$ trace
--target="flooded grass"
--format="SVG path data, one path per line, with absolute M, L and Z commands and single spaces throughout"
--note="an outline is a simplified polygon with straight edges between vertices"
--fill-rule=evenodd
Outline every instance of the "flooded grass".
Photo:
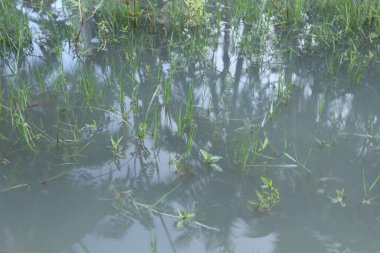
M 251 240 L 254 252 L 275 252 L 271 247 L 291 252 L 310 250 L 309 246 L 298 241 L 313 241 L 317 252 L 342 251 L 344 247 L 350 252 L 371 252 L 379 247 L 377 238 L 371 237 L 380 230 L 372 224 L 378 223 L 378 161 L 379 139 L 377 70 L 379 62 L 380 3 L 368 0 L 213 1 L 192 0 L 174 1 L 49 1 L 45 3 L 12 2 L 0 0 L 0 79 L 0 209 L 7 215 L 1 225 L 13 239 L 0 239 L 0 244 L 6 246 L 4 253 L 17 251 L 13 241 L 21 245 L 17 252 L 27 252 L 33 244 L 38 252 L 94 252 L 97 243 L 87 241 L 93 235 L 128 242 L 130 252 L 246 252 L 244 240 Z M 48 200 L 55 205 L 48 215 L 58 226 L 64 222 L 57 214 L 73 222 L 61 227 L 62 231 L 84 230 L 60 246 L 57 234 L 38 234 L 34 243 L 19 238 L 24 238 L 7 219 L 20 226 L 26 219 L 13 200 L 19 198 L 29 204 L 29 196 L 39 202 L 42 214 L 46 212 Z M 39 217 L 39 225 L 32 225 L 24 231 L 44 231 L 45 221 Z M 344 217 L 357 221 L 356 232 L 351 232 Z M 145 238 L 145 242 L 132 247 L 134 236 Z M 38 236 L 52 242 L 44 249 Z M 288 232 L 302 227 L 302 235 Z M 12 213 L 20 215 L 16 221 Z
M 1 50 L 1 56 L 5 58 L 8 50 L 14 52 L 19 56 L 20 56 L 22 50 L 28 47 L 31 43 L 32 37 L 31 32 L 28 25 L 28 17 L 19 10 L 14 2 L 2 0 L 0 3 L 0 8 L 2 14 L 0 21 L 1 21 L 0 30 L 1 40 L 0 38 Z

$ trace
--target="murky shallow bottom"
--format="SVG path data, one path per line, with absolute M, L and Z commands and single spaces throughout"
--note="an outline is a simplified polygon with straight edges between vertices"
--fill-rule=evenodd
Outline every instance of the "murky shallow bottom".
M 380 187 L 376 180 L 379 174 L 379 93 L 376 75 L 369 71 L 358 86 L 348 85 L 344 75 L 331 77 L 314 66 L 325 65 L 325 60 L 287 57 L 262 64 L 239 52 L 230 44 L 231 34 L 239 33 L 225 24 L 214 48 L 210 47 L 195 56 L 183 51 L 183 45 L 169 49 L 168 42 L 152 46 L 157 51 L 138 48 L 139 40 L 131 44 L 131 49 L 121 45 L 78 62 L 63 44 L 62 62 L 52 60 L 50 69 L 43 68 L 44 62 L 33 62 L 43 70 L 24 74 L 32 81 L 45 76 L 47 89 L 54 89 L 54 83 L 60 81 L 59 68 L 64 69 L 64 85 L 68 96 L 37 92 L 27 114 L 37 126 L 44 126 L 53 140 L 50 144 L 36 144 L 40 152 L 34 153 L 7 140 L 1 142 L 0 189 L 0 253 L 49 252 L 281 252 L 376 252 L 380 246 L 378 238 L 380 227 L 379 201 Z M 249 205 L 250 201 L 257 201 L 257 191 L 262 190 L 260 177 L 267 177 L 280 192 L 280 202 L 271 209 L 261 212 Z M 201 153 L 202 149 L 222 159 L 216 163 L 222 171 L 205 163 Z M 93 85 L 95 94 L 86 101 L 84 88 Z M 113 152 L 112 141 L 121 138 L 118 153 Z M 3 125 L 0 132 L 10 132 L 16 139 L 17 133 Z M 35 82 L 31 87 L 32 92 L 38 90 Z M 141 124 L 145 119 L 148 124 L 146 130 Z M 168 93 L 171 97 L 166 105 L 165 98 Z M 270 59 L 264 52 L 263 59 Z

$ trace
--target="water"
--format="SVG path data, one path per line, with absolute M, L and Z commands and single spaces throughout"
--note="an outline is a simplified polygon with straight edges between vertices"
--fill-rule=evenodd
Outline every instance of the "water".
M 377 198 L 366 204 L 361 203 L 379 195 L 379 184 L 373 184 L 379 174 L 379 125 L 378 114 L 380 89 L 377 84 L 376 66 L 366 71 L 358 85 L 353 85 L 344 70 L 337 68 L 334 75 L 329 75 L 328 58 L 286 52 L 274 42 L 278 32 L 271 28 L 269 39 L 257 42 L 253 40 L 250 27 L 222 20 L 219 30 L 211 24 L 196 43 L 191 29 L 168 39 L 169 30 L 132 33 L 118 44 L 108 43 L 106 52 L 102 50 L 78 59 L 65 38 L 60 41 L 62 51 L 42 52 L 35 41 L 35 53 L 41 57 L 28 57 L 16 83 L 27 83 L 31 94 L 26 115 L 35 134 L 42 133 L 41 140 L 35 140 L 37 152 L 32 152 L 21 142 L 16 142 L 19 134 L 4 118 L 0 126 L 1 140 L 0 153 L 3 163 L 0 167 L 0 253 L 49 252 L 303 252 L 376 252 L 379 247 L 380 217 Z M 257 201 L 256 189 L 262 192 L 260 176 L 271 179 L 280 193 L 280 202 L 271 209 L 262 212 L 249 205 L 249 201 Z M 204 162 L 200 153 L 201 148 L 223 159 L 217 162 L 222 172 Z M 97 51 L 99 37 L 88 30 L 84 32 L 90 47 Z M 165 84 L 172 83 L 169 104 L 165 105 Z M 111 139 L 121 138 L 117 155 L 112 147 Z M 140 141 L 136 136 L 144 130 L 140 125 L 146 118 L 148 126 Z M 185 211 L 195 216 L 178 224 Z M 241 38 L 252 38 L 243 48 L 238 46 Z M 344 190 L 344 199 L 336 204 L 337 192 Z M 228 11 L 228 6 L 214 5 L 215 10 Z M 51 6 L 60 10 L 62 3 L 58 2 Z M 91 92 L 86 100 L 86 84 Z M 36 13 L 25 7 L 31 17 Z M 30 23 L 42 29 L 42 23 Z M 2 78 L 3 86 L 11 79 Z M 47 91 L 41 93 L 41 82 Z M 245 149 L 250 151 L 245 161 Z M 160 82 L 161 90 L 155 90 Z M 191 142 L 192 128 L 195 134 Z

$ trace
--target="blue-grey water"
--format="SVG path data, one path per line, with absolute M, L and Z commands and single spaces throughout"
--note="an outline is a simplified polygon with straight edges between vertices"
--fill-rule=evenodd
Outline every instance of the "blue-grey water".
M 60 1 L 47 3 L 44 10 L 24 2 L 18 7 L 30 18 L 29 25 L 33 32 L 33 52 L 23 57 L 15 77 L 14 59 L 9 58 L 8 64 L 2 64 L 2 96 L 4 100 L 11 92 L 10 86 L 27 87 L 29 98 L 25 113 L 33 139 L 34 151 L 24 142 L 20 133 L 11 122 L 8 110 L 2 110 L 0 125 L 0 253 L 174 252 L 256 252 L 266 253 L 283 252 L 378 252 L 380 229 L 380 186 L 376 180 L 380 174 L 379 163 L 380 147 L 378 66 L 374 65 L 364 71 L 359 82 L 355 83 L 331 52 L 312 53 L 301 48 L 302 41 L 290 42 L 289 47 L 277 44 L 283 34 L 273 27 L 268 29 L 268 37 L 257 39 L 252 26 L 225 17 L 230 7 L 226 4 L 207 3 L 212 25 L 201 30 L 198 37 L 192 27 L 177 31 L 170 27 L 132 30 L 118 37 L 119 42 L 102 40 L 91 22 L 81 33 L 80 52 L 75 53 L 72 42 L 56 32 L 66 30 L 76 12 Z M 280 193 L 280 201 L 272 209 L 260 211 L 248 203 L 257 200 L 256 190 L 262 191 L 260 176 L 270 178 Z M 217 163 L 221 171 L 202 161 L 201 149 L 221 158 Z M 178 226 L 179 215 L 186 211 L 196 216 Z M 113 153 L 112 141 L 121 138 L 117 154 Z M 343 192 L 341 201 L 337 201 L 337 191 Z M 53 12 L 53 16 L 43 15 L 46 11 Z M 147 120 L 145 132 L 141 123 Z M 220 24 L 216 21 L 219 12 L 221 17 Z

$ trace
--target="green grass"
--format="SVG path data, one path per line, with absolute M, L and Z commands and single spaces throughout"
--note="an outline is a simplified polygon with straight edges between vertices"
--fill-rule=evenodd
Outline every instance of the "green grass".
M 91 68 L 83 68 L 78 81 L 73 84 L 78 95 L 83 97 L 87 108 L 94 107 L 95 102 L 101 108 L 108 89 L 118 92 L 117 96 L 121 107 L 125 106 L 125 98 L 131 98 L 131 104 L 116 114 L 128 115 L 133 114 L 134 122 L 127 122 L 136 126 L 135 134 L 141 141 L 145 138 L 147 132 L 151 130 L 156 143 L 160 130 L 160 122 L 158 98 L 162 94 L 165 109 L 168 115 L 172 115 L 177 127 L 177 133 L 186 143 L 186 148 L 188 155 L 193 145 L 197 123 L 194 116 L 197 105 L 194 96 L 194 86 L 203 81 L 202 77 L 188 77 L 190 83 L 188 89 L 183 88 L 188 97 L 178 105 L 172 93 L 179 75 L 186 74 L 182 66 L 199 65 L 210 71 L 210 66 L 205 65 L 219 43 L 229 45 L 228 53 L 239 53 L 247 65 L 257 61 L 261 64 L 270 40 L 277 49 L 271 56 L 278 54 L 285 59 L 294 57 L 315 56 L 334 53 L 337 59 L 326 58 L 326 69 L 332 75 L 337 72 L 339 67 L 346 68 L 347 77 L 359 84 L 366 68 L 376 58 L 378 51 L 367 49 L 378 42 L 380 7 L 376 1 L 340 0 L 327 1 L 319 0 L 313 2 L 302 0 L 274 1 L 227 1 L 228 10 L 220 8 L 216 10 L 211 8 L 213 1 L 205 4 L 201 1 L 191 0 L 176 4 L 170 1 L 167 6 L 158 6 L 151 0 L 147 6 L 121 4 L 116 1 L 98 1 L 94 3 L 87 1 L 73 1 L 63 3 L 74 10 L 69 18 L 78 24 L 81 12 L 88 14 L 86 22 L 92 21 L 96 24 L 94 28 L 100 39 L 100 44 L 125 43 L 120 51 L 125 65 L 116 72 L 111 83 L 104 86 Z M 28 97 L 26 89 L 17 88 L 12 95 L 12 102 L 7 98 L 8 94 L 2 90 L 2 103 L 0 114 L 4 119 L 9 113 L 14 124 L 29 147 L 34 147 L 34 136 L 37 132 L 25 113 Z M 7 11 L 0 26 L 1 30 L 6 36 L 1 37 L 3 46 L 21 51 L 32 40 L 25 15 L 14 21 L 19 12 L 14 5 L 2 0 L 0 2 L 2 9 Z M 267 110 L 265 118 L 262 122 L 262 128 L 269 126 L 271 122 L 291 98 L 294 85 L 290 78 L 286 78 L 283 70 L 274 85 L 277 93 L 266 105 Z M 263 131 L 258 130 L 240 142 L 236 141 L 235 159 L 237 163 L 245 167 L 249 159 L 254 159 L 262 153 L 266 138 L 261 138 Z M 72 98 L 69 89 L 69 79 L 65 73 L 62 60 L 56 62 L 59 72 L 50 88 L 44 78 L 49 75 L 41 71 L 38 75 L 39 90 L 45 92 L 49 90 L 60 94 L 68 107 L 72 104 Z M 68 140 L 78 142 L 80 135 L 78 119 L 71 115 L 69 121 L 57 125 L 59 141 Z M 233 89 L 234 78 L 228 73 L 229 80 L 226 89 L 226 94 L 221 94 L 218 103 L 222 104 L 225 113 L 229 111 L 229 101 L 227 91 Z M 166 54 L 156 66 L 147 64 L 144 53 L 147 49 L 158 59 L 160 54 Z M 227 31 L 233 41 L 219 42 L 222 22 L 229 23 Z M 149 79 L 156 85 L 153 93 L 143 94 L 145 82 Z M 302 38 L 307 45 L 308 50 L 298 49 L 291 37 Z M 317 106 L 317 122 L 324 110 L 324 99 Z M 157 18 L 168 15 L 169 24 L 160 24 Z M 54 50 L 58 55 L 63 53 L 63 46 L 59 43 Z M 62 33 L 59 26 L 54 26 L 53 32 Z M 162 64 L 168 64 L 170 69 L 160 69 Z M 317 42 L 307 42 L 313 37 Z M 104 111 L 114 110 L 105 106 Z M 209 15 L 211 11 L 218 15 Z M 63 137 L 71 133 L 70 138 Z M 68 32 L 75 30 L 72 26 Z M 139 107 L 143 100 L 143 108 Z M 238 33 L 240 25 L 242 32 Z M 11 37 L 13 42 L 9 43 Z
M 196 134 L 197 126 L 195 123 L 192 123 L 189 129 L 187 136 L 187 155 L 189 156 L 191 152 L 193 145 L 194 139 Z
M 12 1 L 4 0 L 0 0 L 0 12 L 2 13 L 0 17 L 0 48 L 7 48 L 12 51 L 18 51 L 22 50 L 27 47 L 31 44 L 32 37 L 31 32 L 28 25 L 28 20 L 25 14 L 22 13 L 22 11 L 16 8 L 16 3 Z
M 270 212 L 280 202 L 280 190 L 272 183 L 284 179 L 291 170 L 294 182 L 303 181 L 305 175 L 308 183 L 313 184 L 311 176 L 320 173 L 306 167 L 311 157 L 312 149 L 299 150 L 304 141 L 314 142 L 304 131 L 303 112 L 309 110 L 313 128 L 322 137 L 333 96 L 338 101 L 348 95 L 356 96 L 356 90 L 343 88 L 336 93 L 330 94 L 330 79 L 341 81 L 339 74 L 357 83 L 361 83 L 367 68 L 378 57 L 378 4 L 370 1 L 344 1 L 269 0 L 265 1 L 250 1 L 246 0 L 228 1 L 226 5 L 216 11 L 218 15 L 210 15 L 212 1 L 203 6 L 196 0 L 185 2 L 187 11 L 170 4 L 168 24 L 160 24 L 158 20 L 163 13 L 150 2 L 148 11 L 144 6 L 121 6 L 111 1 L 103 2 L 93 17 L 95 37 L 99 39 L 100 47 L 90 53 L 57 43 L 37 70 L 28 67 L 28 61 L 16 63 L 15 70 L 0 89 L 0 138 L 12 144 L 17 143 L 33 151 L 46 151 L 40 142 L 48 143 L 47 154 L 69 159 L 78 159 L 76 164 L 91 169 L 82 162 L 87 155 L 90 160 L 106 150 L 97 163 L 101 168 L 113 161 L 119 170 L 125 170 L 132 180 L 139 170 L 146 174 L 136 179 L 136 184 L 155 186 L 156 181 L 151 179 L 152 170 L 166 169 L 164 162 L 172 155 L 180 158 L 172 160 L 181 178 L 169 178 L 189 182 L 193 193 L 204 183 L 236 184 L 225 179 L 233 178 L 231 173 L 242 172 L 237 189 L 244 196 L 243 180 L 257 178 L 250 183 L 259 182 L 253 189 L 254 199 L 248 203 L 261 212 Z M 216 229 L 199 222 L 200 214 L 187 206 L 177 212 L 165 205 L 159 206 L 141 202 L 151 192 L 137 192 L 139 198 L 134 199 L 126 191 L 118 193 L 129 205 L 121 206 L 123 211 L 133 213 L 142 220 L 146 212 L 172 218 L 176 229 L 185 229 L 195 225 L 215 231 Z M 378 198 L 377 187 L 380 175 L 368 181 L 363 170 L 362 188 L 363 194 L 362 204 L 372 204 Z M 51 93 L 55 95 L 56 101 L 47 107 L 30 109 L 33 95 Z M 6 52 L 21 53 L 26 45 L 21 37 L 17 37 L 14 44 L 3 43 Z M 344 205 L 345 190 L 341 189 L 329 197 L 333 203 Z M 320 148 L 331 150 L 336 140 L 326 141 L 314 138 Z M 71 54 L 77 58 L 73 71 L 67 69 L 64 57 Z M 308 98 L 302 93 L 302 84 L 316 81 Z M 151 236 L 151 252 L 157 252 L 157 237 Z M 288 143 L 286 130 L 282 132 L 287 127 L 296 133 L 296 137 L 291 136 Z M 93 7 L 86 2 L 81 11 L 92 13 Z M 317 71 L 309 67 L 309 59 L 320 66 Z M 2 191 L 8 191 L 29 186 L 20 184 Z M 75 11 L 69 19 L 78 23 L 78 15 Z M 257 177 L 257 173 L 273 176 L 273 180 L 266 177 Z M 368 148 L 374 145 L 366 135 Z M 119 181 L 116 174 L 111 183 Z M 233 206 L 241 199 L 233 202 L 227 204 Z M 260 168 L 249 171 L 245 168 Z
M 363 190 L 363 198 L 361 204 L 364 205 L 369 205 L 374 203 L 374 201 L 380 197 L 380 195 L 377 195 L 373 196 L 373 190 L 377 184 L 380 179 L 380 173 L 376 178 L 376 179 L 372 181 L 371 185 L 368 187 L 364 168 L 363 170 L 362 182 Z

